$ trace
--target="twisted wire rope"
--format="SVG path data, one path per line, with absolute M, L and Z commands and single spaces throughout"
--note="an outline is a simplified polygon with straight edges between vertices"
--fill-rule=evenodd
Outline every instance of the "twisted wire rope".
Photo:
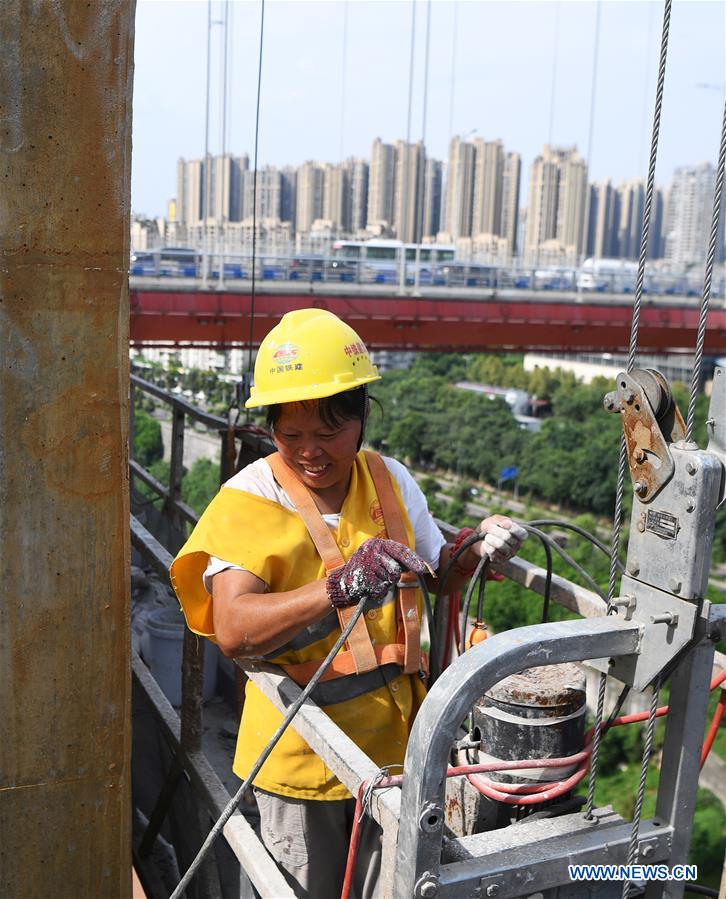
M 640 777 L 633 817 L 631 836 L 629 844 L 626 864 L 631 867 L 635 862 L 637 856 L 638 842 L 638 837 L 649 764 L 653 746 L 657 708 L 660 689 L 660 678 L 654 683 L 642 760 Z M 630 893 L 631 883 L 628 879 L 623 882 L 622 899 L 627 899 Z
M 637 276 L 626 372 L 631 372 L 634 366 L 642 301 L 646 256 L 650 230 L 651 214 L 664 88 L 672 0 L 665 0 L 664 9 L 657 84 L 643 221 L 640 244 Z M 612 603 L 615 593 L 618 569 L 618 555 L 621 537 L 623 500 L 627 455 L 625 436 L 621 435 L 610 557 L 610 564 L 607 597 L 607 614 L 612 614 L 614 610 Z M 607 673 L 602 673 L 600 678 L 585 816 L 588 821 L 592 819 L 605 698 Z
M 724 172 L 726 160 L 726 102 L 723 113 L 718 165 L 715 186 L 711 226 L 698 328 L 686 427 L 686 442 L 692 441 L 695 415 L 695 410 L 705 341 L 706 325 L 708 315 L 720 217 L 723 208 L 724 186 Z

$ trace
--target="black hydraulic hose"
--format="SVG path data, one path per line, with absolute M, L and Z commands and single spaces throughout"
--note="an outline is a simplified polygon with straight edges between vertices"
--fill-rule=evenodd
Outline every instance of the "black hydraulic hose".
M 440 579 L 435 598 L 436 604 L 445 593 L 445 586 L 452 567 L 455 563 L 470 547 L 484 539 L 486 535 L 476 531 L 463 541 L 461 545 L 450 557 Z
M 548 619 L 551 594 L 551 587 L 553 572 L 553 560 L 552 553 L 548 537 L 536 528 L 532 522 L 522 525 L 527 531 L 540 540 L 546 555 L 546 570 L 545 587 L 543 595 L 542 623 L 547 623 Z
M 539 519 L 530 521 L 529 524 L 535 527 L 550 526 L 561 527 L 573 531 L 586 539 L 608 556 L 610 555 L 610 548 L 607 546 L 593 534 L 585 529 L 572 523 L 556 519 Z M 621 562 L 617 561 L 616 564 L 618 569 L 621 573 L 625 573 L 624 567 Z
M 308 698 L 330 665 L 360 617 L 369 598 L 365 596 L 357 605 L 353 614 L 321 665 L 295 701 L 291 705 L 275 733 L 263 750 L 243 783 L 225 808 L 208 835 L 194 860 L 171 895 L 170 899 L 179 899 L 219 834 L 235 810 L 245 792 L 259 772 L 262 766 L 285 731 L 301 707 Z
M 691 893 L 699 895 L 718 898 L 720 894 L 718 889 L 713 888 L 694 883 L 686 882 L 684 885 L 684 889 L 686 893 Z
M 528 531 L 547 541 L 551 547 L 560 555 L 562 559 L 570 565 L 576 573 L 580 575 L 603 600 L 607 600 L 604 592 L 593 578 L 561 547 L 548 535 L 529 525 L 523 525 Z

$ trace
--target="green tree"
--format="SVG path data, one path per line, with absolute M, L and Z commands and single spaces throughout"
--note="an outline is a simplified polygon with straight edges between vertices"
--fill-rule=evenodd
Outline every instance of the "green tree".
M 195 461 L 189 471 L 185 475 L 182 481 L 182 494 L 184 501 L 200 516 L 219 489 L 219 466 L 209 459 L 201 458 Z
M 163 457 L 163 442 L 160 423 L 137 405 L 134 412 L 134 457 L 143 467 L 148 469 L 152 463 Z

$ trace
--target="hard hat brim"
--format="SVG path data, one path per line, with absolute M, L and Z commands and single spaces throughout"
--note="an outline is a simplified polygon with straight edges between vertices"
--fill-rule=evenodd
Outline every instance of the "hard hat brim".
M 370 376 L 347 379 L 342 378 L 336 382 L 330 382 L 308 385 L 304 387 L 298 386 L 258 392 L 252 386 L 252 394 L 245 404 L 245 408 L 252 408 L 289 403 L 303 402 L 324 398 L 355 389 L 368 383 L 382 379 L 379 373 Z

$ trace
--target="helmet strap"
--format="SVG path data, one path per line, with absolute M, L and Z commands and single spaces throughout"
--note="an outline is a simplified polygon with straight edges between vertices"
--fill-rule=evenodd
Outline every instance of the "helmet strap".
M 363 392 L 364 400 L 361 415 L 361 429 L 357 447 L 357 451 L 360 451 L 363 441 L 366 423 L 368 415 L 369 400 L 368 393 L 368 389 L 367 385 L 363 385 Z

